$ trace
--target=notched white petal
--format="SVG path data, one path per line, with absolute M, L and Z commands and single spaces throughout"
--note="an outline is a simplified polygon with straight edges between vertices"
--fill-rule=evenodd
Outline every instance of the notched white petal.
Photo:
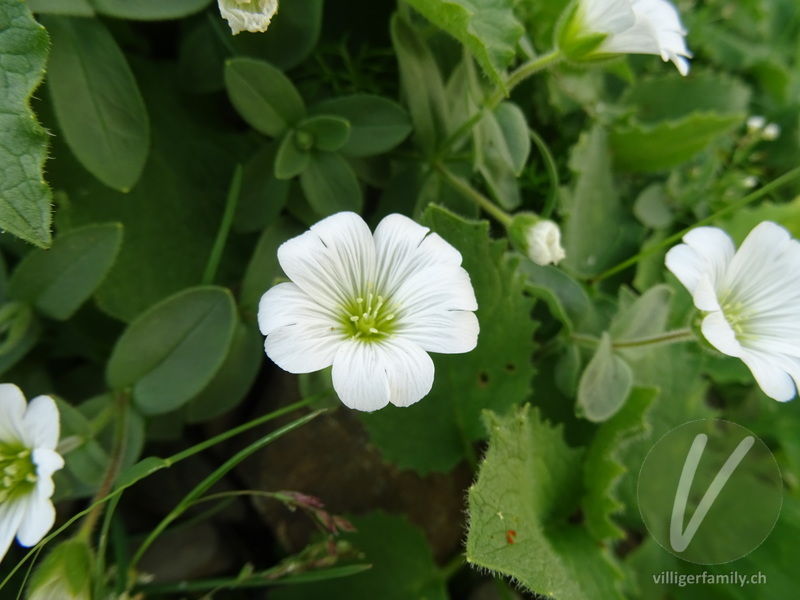
M 272 331 L 265 340 L 265 350 L 270 359 L 283 369 L 291 373 L 309 373 L 331 366 L 335 355 L 342 340 L 342 333 L 326 323 L 299 323 L 293 325 L 289 325 Z
M 417 344 L 426 351 L 447 354 L 454 354 L 470 352 L 477 346 L 480 327 L 477 317 L 473 312 L 465 311 L 444 311 L 411 318 L 406 326 L 397 331 L 397 335 Z
M 342 343 L 333 361 L 332 374 L 332 382 L 335 390 L 341 401 L 350 408 L 370 412 L 383 408 L 389 403 L 391 392 L 388 377 L 386 373 L 387 362 L 377 343 L 365 343 L 352 339 Z
M 58 409 L 54 400 L 48 396 L 38 396 L 31 400 L 27 407 L 23 420 L 23 428 L 25 436 L 24 442 L 27 447 L 34 448 L 42 448 L 53 450 L 58 442 L 60 429 L 60 421 Z

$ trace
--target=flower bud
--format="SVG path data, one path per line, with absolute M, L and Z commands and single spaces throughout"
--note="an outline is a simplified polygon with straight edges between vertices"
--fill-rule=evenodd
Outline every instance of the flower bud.
M 27 596 L 28 600 L 91 600 L 91 595 L 92 554 L 87 542 L 77 539 L 73 539 L 60 544 L 48 555 L 34 574 Z
M 556 264 L 565 257 L 565 252 L 561 245 L 561 234 L 558 225 L 552 221 L 543 219 L 532 213 L 519 213 L 514 216 L 511 224 L 508 229 L 509 235 L 513 244 L 531 260 L 540 265 Z
M 278 8 L 278 0 L 218 0 L 218 4 L 222 17 L 227 20 L 233 34 L 236 35 L 242 31 L 257 32 L 265 32 Z

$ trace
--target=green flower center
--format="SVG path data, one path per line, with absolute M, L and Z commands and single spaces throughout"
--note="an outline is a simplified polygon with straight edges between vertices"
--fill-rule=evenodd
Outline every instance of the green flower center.
M 363 297 L 358 297 L 352 302 L 344 307 L 345 313 L 343 321 L 346 334 L 350 337 L 357 338 L 367 341 L 376 341 L 391 336 L 396 328 L 395 313 L 393 309 L 383 296 L 374 294 L 370 292 Z
M 742 302 L 734 300 L 728 297 L 722 297 L 720 300 L 720 306 L 723 314 L 726 320 L 733 330 L 737 338 L 741 341 L 747 337 L 746 330 L 747 332 L 746 323 L 751 315 Z
M 36 467 L 32 459 L 31 450 L 20 445 L 13 445 L 0 442 L 0 502 L 18 496 L 27 494 L 34 487 L 37 480 Z

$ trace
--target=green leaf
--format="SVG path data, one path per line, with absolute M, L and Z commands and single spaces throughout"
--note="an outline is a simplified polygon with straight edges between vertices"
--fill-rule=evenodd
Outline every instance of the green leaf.
M 321 217 L 327 216 L 342 211 L 351 211 L 360 212 L 363 201 L 362 192 L 354 172 L 347 162 L 336 153 L 322 152 L 315 152 L 311 154 L 308 166 L 300 175 L 300 183 L 307 200 L 316 213 Z
M 505 418 L 488 411 L 484 416 L 490 435 L 489 448 L 480 468 L 477 482 L 469 490 L 469 529 L 466 547 L 467 562 L 509 576 L 534 593 L 565 600 L 622 599 L 615 585 L 619 575 L 608 553 L 591 538 L 582 526 L 569 523 L 581 490 L 582 450 L 570 448 L 564 441 L 561 431 L 542 421 L 537 410 L 530 411 L 528 405 Z
M 495 135 L 493 141 L 496 145 L 501 155 L 517 176 L 521 174 L 527 162 L 531 147 L 531 140 L 528 130 L 528 123 L 523 112 L 516 104 L 509 102 L 502 102 L 489 117 L 497 126 L 500 135 Z
M 622 342 L 636 340 L 660 334 L 665 331 L 669 312 L 672 291 L 666 284 L 659 284 L 649 289 L 641 296 L 635 299 L 631 305 L 623 308 L 615 315 L 610 324 L 609 332 L 614 342 Z
M 615 165 L 619 168 L 634 171 L 658 171 L 670 169 L 687 161 L 703 150 L 716 138 L 742 122 L 744 118 L 744 114 L 730 115 L 697 112 L 678 120 L 663 122 L 656 125 L 646 125 L 640 124 L 615 127 L 609 136 L 610 147 L 613 152 Z
M 136 82 L 124 55 L 103 23 L 96 19 L 59 16 L 48 16 L 43 20 L 52 38 L 53 50 L 48 67 L 48 83 L 56 115 L 66 141 L 78 159 L 88 171 L 111 188 L 127 191 L 133 188 L 140 176 L 148 155 L 150 140 L 150 130 L 147 112 Z
M 282 140 L 274 140 L 263 145 L 244 163 L 242 182 L 239 199 L 236 209 L 233 226 L 237 232 L 262 231 L 266 225 L 274 220 L 285 206 L 289 196 L 290 182 L 275 178 L 275 168 L 276 150 Z
M 162 0 L 91 0 L 97 11 L 106 15 L 118 18 L 136 20 L 160 20 L 177 19 L 198 12 L 210 4 L 212 0 L 170 0 L 166 3 Z
M 27 0 L 27 4 L 32 12 L 40 14 L 44 13 L 63 14 L 68 15 L 89 17 L 94 16 L 94 9 L 88 0 Z
M 632 220 L 622 209 L 612 173 L 611 161 L 605 129 L 595 125 L 591 130 L 583 133 L 573 150 L 570 159 L 570 167 L 576 174 L 576 182 L 565 203 L 564 214 L 563 238 L 566 258 L 562 264 L 580 277 L 591 277 L 614 265 L 619 260 L 629 255 L 626 251 L 629 234 L 626 227 Z
M 16 0 L 0 0 L 0 71 L 3 75 L 0 79 L 0 152 L 0 228 L 40 247 L 48 247 L 51 242 L 51 190 L 44 181 L 43 167 L 47 152 L 48 136 L 29 107 L 29 98 L 42 79 L 48 52 L 48 37 L 45 29 L 34 20 L 26 3 Z
M 14 297 L 32 304 L 43 313 L 53 318 L 61 320 L 69 318 L 85 300 L 89 298 L 102 281 L 110 269 L 118 253 L 122 239 L 122 225 L 115 223 L 82 227 L 58 237 L 49 251 L 34 250 L 25 257 L 16 268 L 10 282 L 10 294 Z
M 29 600 L 86 600 L 90 598 L 92 586 L 93 560 L 91 548 L 85 539 L 77 537 L 59 544 L 49 553 L 33 575 L 26 597 Z
M 287 180 L 296 176 L 305 171 L 308 166 L 311 159 L 311 149 L 310 145 L 312 141 L 307 134 L 301 134 L 295 130 L 289 130 L 282 138 L 275 156 L 273 172 L 274 177 L 278 180 Z
M 504 72 L 515 57 L 517 44 L 524 32 L 524 28 L 514 14 L 514 2 L 510 0 L 409 0 L 409 4 L 432 22 L 453 36 L 468 49 L 497 87 L 505 91 Z
M 112 389 L 119 390 L 132 386 L 134 402 L 141 412 L 147 415 L 160 414 L 177 409 L 198 393 L 212 380 L 228 353 L 236 324 L 235 309 L 231 293 L 222 288 L 208 286 L 187 289 L 157 304 L 141 315 L 129 326 L 117 342 L 110 357 L 106 373 L 108 384 Z
M 297 124 L 297 131 L 310 135 L 313 141 L 313 148 L 322 151 L 332 152 L 340 149 L 346 144 L 350 136 L 351 127 L 349 121 L 343 117 L 320 114 L 305 119 Z
M 262 337 L 256 328 L 238 322 L 227 356 L 214 377 L 201 392 L 189 401 L 185 408 L 187 421 L 191 423 L 205 421 L 229 411 L 239 404 L 250 389 L 257 375 L 263 360 L 264 354 Z
M 337 115 L 347 120 L 350 125 L 350 136 L 340 150 L 343 155 L 354 157 L 371 156 L 389 151 L 403 141 L 411 131 L 411 123 L 408 115 L 403 108 L 391 100 L 378 96 L 360 94 L 331 99 L 315 106 L 313 112 L 320 114 L 330 114 Z
M 115 483 L 115 489 L 127 488 L 139 481 L 160 470 L 170 467 L 173 463 L 171 461 L 159 457 L 151 456 L 143 459 L 120 473 Z
M 267 62 L 248 58 L 235 58 L 228 61 L 225 66 L 225 83 L 231 102 L 245 121 L 258 131 L 272 137 L 278 137 L 288 128 L 304 117 L 306 113 L 304 102 L 291 81 L 278 69 Z
M 584 330 L 584 325 L 595 320 L 594 309 L 585 289 L 577 281 L 561 270 L 551 265 L 542 266 L 525 259 L 520 264 L 520 270 L 526 274 L 528 282 L 526 288 L 535 296 L 545 301 L 550 309 L 551 314 L 561 322 L 572 332 Z
M 448 600 L 444 576 L 434 562 L 430 547 L 423 533 L 403 518 L 379 513 L 374 513 L 368 516 L 351 519 L 358 532 L 345 534 L 342 537 L 363 552 L 365 560 L 373 564 L 371 569 L 345 578 L 287 586 L 269 594 L 277 600 L 309 600 L 323 598 L 327 600 L 351 600 L 365 598 L 387 600 L 423 599 L 428 600 Z
M 625 533 L 610 517 L 624 509 L 635 510 L 637 507 L 627 507 L 617 498 L 616 488 L 620 481 L 629 471 L 620 461 L 620 451 L 634 439 L 644 437 L 650 428 L 644 416 L 658 391 L 646 388 L 634 388 L 627 402 L 622 409 L 599 427 L 588 448 L 584 468 L 584 483 L 586 491 L 583 501 L 585 523 L 591 534 L 599 541 L 624 538 Z M 629 475 L 633 477 L 639 476 L 636 471 Z
M 397 13 L 392 17 L 391 26 L 392 41 L 397 57 L 402 85 L 413 125 L 413 130 L 422 149 L 429 155 L 433 153 L 438 143 L 446 137 L 448 130 L 448 103 L 442 76 L 433 54 L 420 35 L 406 20 Z
M 633 374 L 630 367 L 625 360 L 616 355 L 612 347 L 611 336 L 607 333 L 603 333 L 600 343 L 582 376 L 579 383 L 576 410 L 577 414 L 593 422 L 601 422 L 607 420 L 621 408 L 627 398 L 633 384 Z
M 403 468 L 412 468 L 420 472 L 449 470 L 467 455 L 473 442 L 486 436 L 480 413 L 487 405 L 502 411 L 530 395 L 530 383 L 534 373 L 530 357 L 535 347 L 533 336 L 537 324 L 529 318 L 532 301 L 523 294 L 525 282 L 517 268 L 520 257 L 506 254 L 506 242 L 490 240 L 487 223 L 466 221 L 440 207 L 430 206 L 420 220 L 461 252 L 465 269 L 469 274 L 474 287 L 478 304 L 477 316 L 481 327 L 477 348 L 466 354 L 433 355 L 436 372 L 432 390 L 427 397 L 407 408 L 387 407 L 375 413 L 360 415 L 369 430 L 371 438 L 385 457 Z M 414 431 L 414 444 L 409 444 L 408 431 Z

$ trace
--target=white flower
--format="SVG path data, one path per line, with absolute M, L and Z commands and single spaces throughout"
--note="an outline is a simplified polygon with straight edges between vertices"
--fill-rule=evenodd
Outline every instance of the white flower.
M 684 40 L 686 34 L 675 6 L 667 0 L 577 0 L 568 10 L 567 17 L 561 25 L 557 37 L 560 49 L 570 59 L 578 61 L 600 59 L 623 53 L 660 55 L 664 61 L 671 60 L 683 76 L 690 70 L 687 58 L 691 57 Z
M 227 20 L 234 36 L 242 31 L 259 32 L 266 31 L 272 18 L 278 10 L 278 0 L 218 0 L 218 4 L 222 17 Z
M 528 245 L 527 252 L 528 257 L 534 262 L 543 266 L 550 264 L 556 264 L 561 260 L 565 258 L 565 252 L 561 245 L 561 233 L 558 225 L 549 220 L 541 220 L 527 230 L 526 235 Z
M 800 242 L 791 238 L 787 230 L 767 220 L 754 228 L 736 252 L 731 238 L 721 229 L 710 227 L 695 228 L 683 237 L 684 243 L 673 248 L 666 254 L 666 265 L 692 294 L 695 306 L 703 312 L 702 333 L 712 345 L 725 354 L 740 358 L 749 368 L 763 391 L 774 400 L 787 401 L 793 398 L 800 383 Z
M 479 327 L 475 314 L 477 304 L 468 273 L 461 267 L 461 254 L 443 239 L 405 216 L 394 214 L 383 219 L 373 234 L 358 215 L 344 211 L 316 223 L 309 231 L 284 243 L 278 250 L 279 263 L 292 282 L 279 284 L 266 292 L 260 301 L 258 317 L 268 356 L 280 367 L 292 373 L 308 373 L 332 366 L 332 384 L 345 406 L 370 412 L 386 405 L 407 406 L 417 402 L 431 390 L 435 366 L 426 352 L 463 353 L 476 347 Z
M 12 384 L 0 384 L 0 560 L 4 556 L 15 534 L 19 543 L 29 547 L 38 543 L 51 528 L 55 519 L 55 510 L 50 499 L 54 491 L 54 486 L 51 478 L 53 473 L 63 467 L 64 461 L 55 449 L 59 436 L 59 415 L 55 402 L 49 396 L 37 396 L 28 405 L 20 389 Z

